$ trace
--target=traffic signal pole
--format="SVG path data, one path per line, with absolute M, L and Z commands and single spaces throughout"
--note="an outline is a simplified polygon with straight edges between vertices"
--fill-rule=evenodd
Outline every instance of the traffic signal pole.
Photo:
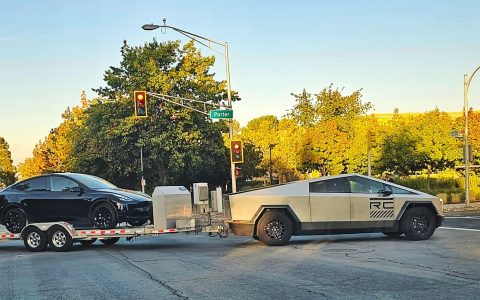
M 169 28 L 205 46 L 215 52 L 225 57 L 226 69 L 227 95 L 228 99 L 228 107 L 232 110 L 232 103 L 230 79 L 229 55 L 228 44 L 227 42 L 219 42 L 178 28 L 171 26 L 166 25 L 166 19 L 163 19 L 163 25 L 149 24 L 142 25 L 142 29 L 147 30 L 155 30 L 162 27 L 162 30 Z M 231 162 L 231 173 L 232 193 L 237 191 L 236 183 L 235 168 L 235 164 Z M 229 136 L 230 140 L 233 140 L 233 119 L 229 123 Z M 221 53 L 213 48 L 211 44 L 215 44 L 224 47 L 225 53 Z M 201 41 L 199 40 L 207 41 L 208 45 Z

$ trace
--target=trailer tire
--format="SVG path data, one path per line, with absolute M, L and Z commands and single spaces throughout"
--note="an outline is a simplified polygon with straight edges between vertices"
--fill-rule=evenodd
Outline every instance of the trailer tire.
M 257 229 L 256 233 L 259 240 L 264 243 L 270 246 L 277 246 L 284 245 L 288 243 L 293 233 L 293 226 L 291 221 L 287 215 L 283 211 L 275 210 L 265 212 L 258 222 Z
M 50 246 L 54 251 L 61 252 L 66 252 L 70 250 L 73 244 L 73 240 L 72 237 L 68 231 L 63 227 L 59 225 L 53 225 L 48 231 L 48 238 Z
M 90 240 L 80 240 L 79 243 L 83 246 L 90 246 L 95 243 L 97 239 L 95 238 L 94 238 Z
M 40 229 L 32 226 L 24 230 L 23 234 L 22 234 L 25 247 L 30 251 L 33 252 L 41 252 L 45 250 L 47 248 L 48 244 L 48 237 L 46 233 Z
M 100 242 L 101 242 L 105 245 L 112 245 L 118 242 L 120 239 L 119 237 L 115 237 L 113 238 L 101 239 Z

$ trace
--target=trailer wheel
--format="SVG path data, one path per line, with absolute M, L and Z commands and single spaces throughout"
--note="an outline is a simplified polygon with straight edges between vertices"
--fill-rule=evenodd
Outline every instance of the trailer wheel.
M 32 227 L 26 229 L 23 233 L 23 238 L 24 244 L 27 249 L 32 252 L 40 252 L 44 251 L 47 247 L 48 243 L 48 238 L 46 233 L 40 229 L 32 226 Z
M 120 239 L 119 237 L 116 237 L 112 238 L 102 239 L 99 241 L 106 245 L 112 245 L 118 242 Z
M 70 250 L 72 246 L 73 242 L 73 240 L 70 234 L 64 227 L 57 225 L 55 225 L 50 228 L 48 232 L 49 243 L 51 248 L 55 251 L 60 252 L 65 252 Z
M 289 218 L 284 212 L 280 211 L 266 211 L 259 221 L 257 227 L 257 235 L 259 240 L 264 243 L 270 246 L 277 246 L 284 245 L 288 243 L 293 233 L 293 228 L 292 223 Z
M 95 243 L 97 239 L 95 238 L 94 238 L 90 240 L 80 240 L 79 243 L 83 245 L 81 246 L 89 246 Z

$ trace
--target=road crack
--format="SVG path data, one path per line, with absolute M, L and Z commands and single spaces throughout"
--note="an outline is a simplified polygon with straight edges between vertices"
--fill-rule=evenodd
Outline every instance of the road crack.
M 124 258 L 120 259 L 114 255 L 108 252 L 106 252 L 108 255 L 115 259 L 120 260 L 148 276 L 149 279 L 157 283 L 168 290 L 174 295 L 181 299 L 186 299 L 184 300 L 190 299 L 189 297 L 185 296 L 178 290 L 171 286 L 166 282 L 155 278 L 152 274 L 139 266 L 130 261 L 129 257 L 123 253 L 119 251 L 118 254 Z

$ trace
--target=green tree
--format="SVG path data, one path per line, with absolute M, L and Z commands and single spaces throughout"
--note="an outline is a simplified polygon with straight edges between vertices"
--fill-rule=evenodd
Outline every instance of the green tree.
M 107 85 L 94 90 L 102 97 L 118 100 L 114 102 L 95 102 L 86 111 L 87 118 L 77 131 L 77 136 L 72 155 L 74 170 L 93 174 L 106 178 L 119 185 L 130 188 L 139 188 L 140 175 L 140 148 L 143 147 L 144 165 L 144 174 L 149 190 L 158 185 L 178 184 L 188 186 L 195 182 L 208 182 L 215 185 L 224 184 L 229 176 L 228 150 L 225 148 L 221 133 L 227 130 L 224 122 L 213 123 L 202 114 L 168 103 L 156 98 L 148 97 L 148 118 L 138 119 L 134 117 L 131 98 L 134 90 L 145 90 L 156 93 L 218 103 L 226 99 L 226 81 L 217 82 L 210 70 L 214 63 L 214 57 L 203 57 L 191 42 L 180 48 L 179 42 L 170 42 L 160 43 L 154 41 L 138 47 L 131 47 L 125 41 L 121 49 L 122 59 L 119 67 L 111 67 L 105 72 L 104 79 Z M 195 104 L 196 109 L 203 110 L 203 104 Z M 233 93 L 234 100 L 239 100 L 237 94 Z
M 16 173 L 11 156 L 11 153 L 9 149 L 9 145 L 3 137 L 0 137 L 0 188 L 7 186 L 15 182 L 16 179 L 15 174 Z

